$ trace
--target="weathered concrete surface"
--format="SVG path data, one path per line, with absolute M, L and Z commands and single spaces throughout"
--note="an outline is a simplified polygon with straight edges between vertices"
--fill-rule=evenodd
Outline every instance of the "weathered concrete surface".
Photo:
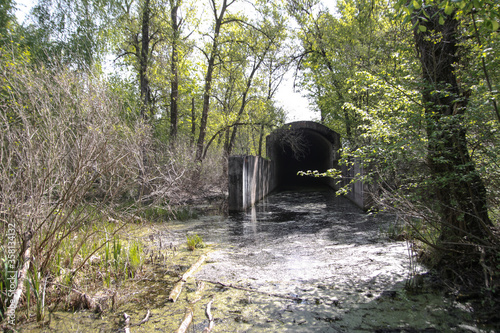
M 337 189 L 341 186 L 348 186 L 348 191 L 346 196 L 359 207 L 365 210 L 369 209 L 373 203 L 370 192 L 369 185 L 361 181 L 350 181 L 364 175 L 365 171 L 363 166 L 361 162 L 355 159 L 350 167 L 343 165 L 341 166 L 342 174 L 342 182 L 330 187 Z
M 283 189 L 304 186 L 316 186 L 320 184 L 326 184 L 335 189 L 345 186 L 349 187 L 347 197 L 360 207 L 366 209 L 370 207 L 369 195 L 365 184 L 359 181 L 351 182 L 358 174 L 362 176 L 364 171 L 360 163 L 354 161 L 353 165 L 348 167 L 338 165 L 341 146 L 340 135 L 322 124 L 310 121 L 300 121 L 287 124 L 272 132 L 266 139 L 266 148 L 268 160 L 253 156 L 234 156 L 229 158 L 229 211 L 244 211 L 277 187 Z M 313 171 L 324 172 L 329 169 L 342 169 L 342 181 L 334 180 L 330 178 L 317 178 L 297 175 L 298 171 Z
M 229 211 L 243 211 L 261 199 L 275 188 L 277 183 L 276 180 L 274 162 L 257 156 L 230 156 L 228 163 L 229 189 Z

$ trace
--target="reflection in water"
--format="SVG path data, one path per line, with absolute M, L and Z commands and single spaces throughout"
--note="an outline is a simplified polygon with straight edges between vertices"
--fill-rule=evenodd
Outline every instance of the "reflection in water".
M 371 215 L 367 214 L 343 197 L 336 197 L 333 191 L 327 188 L 319 188 L 303 191 L 284 191 L 269 196 L 246 213 L 238 213 L 225 218 L 205 217 L 181 226 L 183 232 L 197 232 L 208 242 L 216 245 L 216 251 L 211 254 L 211 261 L 197 274 L 198 278 L 240 285 L 274 294 L 299 296 L 305 302 L 297 303 L 259 294 L 248 293 L 243 296 L 229 290 L 224 291 L 225 298 L 218 296 L 222 331 L 275 332 L 284 330 L 302 332 L 372 332 L 382 328 L 394 328 L 393 333 L 405 328 L 411 331 L 442 332 L 453 328 L 457 332 L 470 321 L 470 313 L 430 289 L 417 294 L 407 294 L 404 290 L 404 284 L 410 273 L 407 243 L 387 240 L 382 231 L 387 229 L 394 220 L 392 216 L 383 214 Z M 240 297 L 252 298 L 243 302 Z

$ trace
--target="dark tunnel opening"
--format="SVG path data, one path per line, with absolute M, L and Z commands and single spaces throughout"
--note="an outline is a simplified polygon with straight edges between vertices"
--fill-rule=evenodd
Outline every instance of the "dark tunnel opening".
M 292 137 L 287 140 L 282 140 L 275 143 L 273 160 L 276 162 L 276 167 L 278 183 L 278 188 L 282 190 L 287 188 L 306 187 L 312 187 L 327 184 L 328 179 L 297 175 L 298 171 L 318 170 L 316 171 L 323 172 L 334 167 L 333 162 L 333 150 L 332 143 L 322 135 L 315 131 L 310 129 L 296 129 Z

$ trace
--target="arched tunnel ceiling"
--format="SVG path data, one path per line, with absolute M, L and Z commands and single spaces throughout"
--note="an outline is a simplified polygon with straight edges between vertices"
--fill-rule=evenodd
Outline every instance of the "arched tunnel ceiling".
M 267 156 L 276 163 L 276 175 L 279 187 L 311 186 L 326 182 L 320 178 L 306 177 L 297 175 L 297 171 L 317 170 L 320 172 L 336 167 L 338 158 L 338 151 L 340 148 L 340 135 L 325 126 L 314 122 L 309 122 L 302 121 L 287 124 L 271 133 L 267 139 Z

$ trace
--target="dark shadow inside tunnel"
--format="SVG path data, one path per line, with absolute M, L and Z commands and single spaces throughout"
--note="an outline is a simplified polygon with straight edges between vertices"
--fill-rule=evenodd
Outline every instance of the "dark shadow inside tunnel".
M 273 141 L 274 147 L 270 148 L 273 153 L 272 159 L 276 162 L 276 173 L 278 190 L 292 188 L 325 185 L 330 180 L 323 178 L 297 175 L 299 171 L 317 170 L 319 172 L 323 172 L 334 167 L 334 153 L 333 144 L 323 135 L 312 129 L 304 128 L 295 129 L 284 138 Z

